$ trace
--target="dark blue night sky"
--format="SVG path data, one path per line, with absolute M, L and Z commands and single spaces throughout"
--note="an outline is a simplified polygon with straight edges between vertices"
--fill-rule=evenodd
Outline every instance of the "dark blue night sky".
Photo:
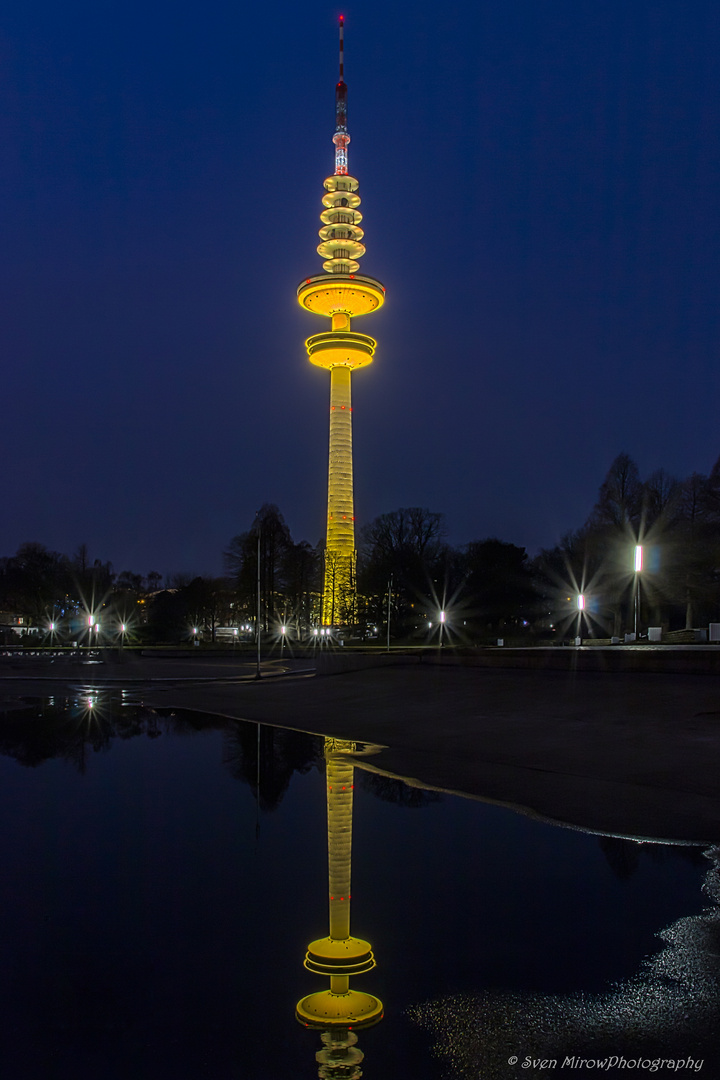
M 535 551 L 584 521 L 612 458 L 627 450 L 645 476 L 660 466 L 679 476 L 709 471 L 719 454 L 720 6 L 705 0 L 570 0 L 401 5 L 389 2 L 252 5 L 210 0 L 207 4 L 12 0 L 0 16 L 0 341 L 4 371 L 0 555 L 29 539 L 70 554 L 81 543 L 118 570 L 220 572 L 222 550 L 263 502 L 277 502 L 296 540 L 319 541 L 325 523 L 328 377 L 305 360 L 304 338 L 327 328 L 297 307 L 297 281 L 322 269 L 316 249 L 323 178 L 332 172 L 337 15 L 345 13 L 351 173 L 359 178 L 367 250 L 360 269 L 388 286 L 387 307 L 357 327 L 379 339 L 375 365 L 354 375 L 356 516 L 359 525 L 400 506 L 422 505 L 445 513 L 452 544 L 494 535 Z

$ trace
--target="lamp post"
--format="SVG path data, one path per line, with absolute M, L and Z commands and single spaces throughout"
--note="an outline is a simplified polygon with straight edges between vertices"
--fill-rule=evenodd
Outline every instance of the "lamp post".
M 446 619 L 446 614 L 444 610 L 442 610 L 439 617 L 440 621 L 439 639 L 441 648 L 443 645 L 443 631 Z
M 577 646 L 582 646 L 582 614 L 585 608 L 585 598 L 584 594 L 578 594 L 577 597 L 578 621 L 578 631 L 576 641 Z
M 257 636 L 257 642 L 256 679 L 261 679 L 261 525 L 258 519 L 257 558 L 257 620 L 256 624 Z M 259 510 L 256 514 L 256 521 L 258 518 Z
M 634 620 L 634 631 L 635 641 L 638 642 L 639 597 L 640 595 L 640 574 L 643 568 L 643 549 L 641 545 L 636 545 L 634 557 L 635 589 Z

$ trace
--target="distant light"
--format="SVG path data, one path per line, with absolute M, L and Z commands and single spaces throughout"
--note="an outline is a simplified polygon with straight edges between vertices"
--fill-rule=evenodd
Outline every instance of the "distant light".
M 635 567 L 634 565 L 635 572 L 639 572 L 642 570 L 643 554 L 643 549 L 641 545 L 636 545 L 635 548 Z
M 126 624 L 122 623 L 121 626 L 121 632 L 124 633 L 126 632 Z
M 577 606 L 578 610 L 584 610 L 585 606 L 585 598 L 583 594 L 578 594 L 577 599 Z
M 431 623 L 433 622 L 428 622 L 428 628 L 431 628 L 433 624 Z
M 55 623 L 53 622 L 52 621 L 49 625 L 50 632 L 55 630 Z
M 96 634 L 98 633 L 100 626 L 99 628 L 99 623 L 96 623 L 94 629 Z
M 193 634 L 197 634 L 197 627 L 193 627 Z
M 92 615 L 88 615 L 88 626 L 91 627 L 93 626 L 95 621 L 95 617 Z
M 443 623 L 445 622 L 445 617 L 446 619 L 445 612 L 441 610 L 440 615 L 440 622 Z
M 318 629 L 316 628 L 313 629 L 313 634 L 316 635 L 318 634 Z
M 283 626 L 281 626 L 281 633 L 284 634 L 286 633 L 286 628 L 283 624 Z
M 233 630 L 233 635 L 236 636 L 238 635 L 238 630 L 239 629 L 235 628 Z

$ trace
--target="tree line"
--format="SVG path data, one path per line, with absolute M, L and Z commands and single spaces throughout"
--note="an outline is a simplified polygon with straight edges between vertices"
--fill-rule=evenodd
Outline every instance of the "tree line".
M 568 532 L 554 548 L 540 552 L 536 562 L 544 598 L 549 600 L 572 587 L 593 601 L 596 624 L 616 636 L 633 628 L 632 609 L 638 596 L 641 623 L 673 629 L 689 629 L 720 620 L 720 458 L 707 475 L 695 472 L 681 481 L 660 468 L 642 481 L 637 465 L 627 453 L 621 453 L 612 462 L 587 521 L 578 529 Z M 639 545 L 642 549 L 642 566 L 635 571 L 634 552 Z
M 572 634 L 578 616 L 577 595 L 586 597 L 580 632 L 602 637 L 630 631 L 639 612 L 640 623 L 679 630 L 720 620 L 720 459 L 710 472 L 679 480 L 658 469 L 643 481 L 635 462 L 623 452 L 611 464 L 587 521 L 531 560 L 525 548 L 491 536 L 457 547 L 447 544 L 444 514 L 421 507 L 400 508 L 376 517 L 358 535 L 358 635 L 371 638 L 385 636 L 389 620 L 392 639 L 425 642 L 445 632 L 448 640 L 479 644 L 500 636 L 533 640 Z M 84 544 L 70 558 L 35 543 L 23 543 L 15 554 L 0 561 L 0 624 L 14 615 L 46 637 L 51 626 L 88 644 L 92 639 L 87 619 L 100 621 L 104 639 L 127 632 L 129 640 L 180 642 L 201 635 L 214 641 L 231 627 L 237 641 L 251 637 L 258 623 L 266 633 L 277 634 L 283 625 L 289 636 L 303 638 L 320 625 L 324 546 L 294 541 L 278 506 L 265 504 L 247 529 L 230 540 L 224 553 L 225 574 L 218 577 L 177 575 L 164 583 L 159 572 L 115 574 L 111 563 L 91 559 Z M 642 574 L 634 571 L 634 549 L 643 547 Z

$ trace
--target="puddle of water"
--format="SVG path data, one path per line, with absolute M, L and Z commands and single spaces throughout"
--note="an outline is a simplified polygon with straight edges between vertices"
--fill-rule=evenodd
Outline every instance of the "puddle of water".
M 337 1063 L 361 1051 L 364 1077 L 412 1076 L 416 1080 L 536 1075 L 522 1055 L 561 1061 L 595 1046 L 619 1054 L 665 1045 L 669 1057 L 715 1053 L 711 1034 L 717 1027 L 718 925 L 702 886 L 713 865 L 698 849 L 599 837 L 543 824 L 503 808 L 413 788 L 381 774 L 382 756 L 295 732 L 145 708 L 128 693 L 106 695 L 78 686 L 73 698 L 7 701 L 0 712 L 0 954 L 5 992 L 0 1018 L 5 1075 L 56 1078 L 265 1080 L 269 1076 L 317 1077 L 322 1032 L 304 1029 L 295 1018 L 297 1003 L 330 988 L 327 956 L 302 967 L 310 943 L 328 937 L 328 802 L 333 754 L 353 777 L 353 813 L 340 795 L 334 882 L 342 881 L 352 831 L 351 935 L 368 942 L 378 966 L 349 978 L 348 988 L 381 1002 L 383 1019 L 359 1034 L 355 1047 L 327 1046 L 326 1076 L 349 1076 Z M 515 1070 L 506 1064 L 512 1052 L 521 1057 Z

